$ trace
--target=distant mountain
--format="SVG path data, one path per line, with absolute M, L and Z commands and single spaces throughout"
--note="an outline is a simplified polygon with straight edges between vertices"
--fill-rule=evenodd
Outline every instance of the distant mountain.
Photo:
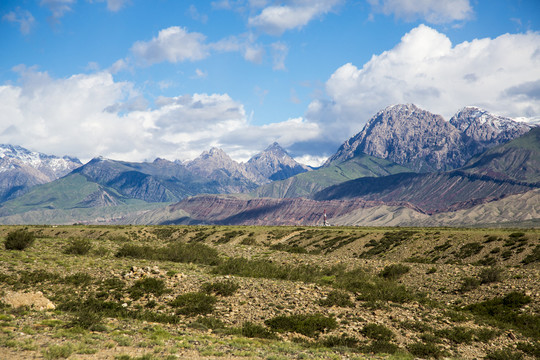
M 126 198 L 140 199 L 149 202 L 169 202 L 178 201 L 184 197 L 202 193 L 217 193 L 224 192 L 228 189 L 229 183 L 223 184 L 218 181 L 197 176 L 192 173 L 182 164 L 161 159 L 157 159 L 151 163 L 135 163 L 111 160 L 100 157 L 93 159 L 83 166 L 75 170 L 72 174 L 81 174 L 91 181 L 113 189 Z
M 536 128 L 525 135 L 506 144 L 494 148 L 471 160 L 463 168 L 443 173 L 413 174 L 400 174 L 379 178 L 361 178 L 327 188 L 314 195 L 315 200 L 338 200 L 357 198 L 365 200 L 379 200 L 387 202 L 405 201 L 411 203 L 429 214 L 464 209 L 479 204 L 503 198 L 509 195 L 524 193 L 540 187 L 539 165 L 540 159 L 540 128 Z
M 381 159 L 364 154 L 360 154 L 341 163 L 337 163 L 308 172 L 299 174 L 282 181 L 276 181 L 258 188 L 252 193 L 254 196 L 263 197 L 283 198 L 304 197 L 309 197 L 316 192 L 321 190 L 327 187 L 362 177 L 376 177 L 412 171 L 404 167 L 391 162 L 387 160 Z
M 254 156 L 245 164 L 249 172 L 261 175 L 265 180 L 272 181 L 283 180 L 304 172 L 311 171 L 310 167 L 297 163 L 276 141 L 262 152 Z
M 521 123 L 508 118 L 491 114 L 488 112 L 479 108 L 470 106 L 461 109 L 448 121 L 463 135 L 465 146 L 471 147 L 467 151 L 473 155 L 478 154 L 491 147 L 502 144 L 519 137 L 531 130 L 534 127 L 525 123 Z
M 0 145 L 0 202 L 13 198 L 25 193 L 34 186 L 52 181 L 67 174 L 74 169 L 82 165 L 78 159 L 65 156 L 61 158 L 54 156 L 28 150 L 21 146 L 5 145 Z
M 351 158 L 358 154 L 362 153 L 389 160 L 409 168 L 417 172 L 430 172 L 451 170 L 463 166 L 471 157 L 480 153 L 487 149 L 520 136 L 530 130 L 531 126 L 505 118 L 493 115 L 483 110 L 472 107 L 467 107 L 458 112 L 449 122 L 445 120 L 439 115 L 435 115 L 412 104 L 403 105 L 401 104 L 388 107 L 378 113 L 367 123 L 362 131 L 347 141 L 338 149 L 337 153 L 328 159 L 325 166 Z
M 223 184 L 230 183 L 224 192 L 233 193 L 239 193 L 253 190 L 259 185 L 266 184 L 276 180 L 281 180 L 311 170 L 309 167 L 298 163 L 277 143 L 273 143 L 263 151 L 255 155 L 245 163 L 239 163 L 230 158 L 223 150 L 216 148 L 204 152 L 197 158 L 191 161 L 186 164 L 187 169 L 198 176 L 204 177 L 218 181 Z

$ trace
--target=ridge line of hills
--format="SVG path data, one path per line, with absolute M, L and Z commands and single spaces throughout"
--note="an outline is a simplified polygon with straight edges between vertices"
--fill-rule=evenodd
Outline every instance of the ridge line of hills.
M 298 163 L 275 142 L 245 163 L 234 162 L 222 149 L 213 148 L 187 163 L 157 159 L 152 162 L 132 163 L 98 157 L 83 165 L 76 159 L 67 157 L 61 158 L 30 152 L 20 147 L 0 146 L 0 223 L 106 222 L 157 223 L 213 223 L 237 223 L 284 224 L 289 222 L 317 224 L 314 218 L 321 215 L 316 202 L 337 202 L 342 212 L 333 214 L 347 223 L 358 224 L 351 216 L 368 209 L 385 209 L 387 214 L 406 213 L 417 221 L 445 213 L 469 209 L 516 195 L 535 191 L 540 185 L 540 129 L 472 107 L 463 108 L 448 121 L 412 104 L 389 106 L 376 114 L 359 133 L 347 140 L 321 168 L 314 169 Z M 220 218 L 200 217 L 215 199 L 227 199 L 225 195 L 198 195 L 203 194 L 241 194 L 228 197 L 228 208 L 222 207 Z M 279 214 L 286 208 L 291 220 L 284 220 Z M 159 212 L 179 212 L 174 219 Z M 306 199 L 294 201 L 285 200 L 300 197 Z M 49 164 L 55 165 L 57 172 L 52 171 Z M 8 184 L 12 174 L 15 182 Z

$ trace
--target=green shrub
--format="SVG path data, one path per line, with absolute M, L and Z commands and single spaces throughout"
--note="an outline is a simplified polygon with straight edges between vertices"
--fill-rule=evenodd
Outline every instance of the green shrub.
M 517 348 L 526 354 L 534 358 L 539 359 L 540 359 L 540 342 L 536 341 L 538 342 L 531 343 L 523 342 L 518 342 L 516 346 Z
M 64 280 L 65 283 L 70 284 L 77 286 L 82 286 L 87 285 L 91 283 L 93 279 L 92 276 L 86 273 L 79 272 L 65 277 Z
M 33 232 L 29 232 L 23 229 L 19 229 L 8 233 L 5 242 L 5 246 L 6 250 L 23 250 L 30 246 L 35 241 L 35 236 Z
M 516 328 L 526 335 L 531 336 L 537 339 L 540 338 L 540 315 L 534 314 L 521 313 L 520 310 L 523 306 L 531 302 L 530 297 L 518 292 L 512 292 L 503 297 L 497 297 L 489 300 L 474 304 L 468 305 L 464 309 L 482 317 L 495 323 L 496 326 L 511 326 Z
M 405 265 L 399 264 L 393 264 L 385 267 L 378 275 L 382 277 L 391 280 L 395 280 L 399 278 L 410 271 L 410 267 Z
M 372 276 L 359 267 L 350 271 L 337 274 L 334 286 L 357 294 L 357 299 L 365 301 L 390 301 L 400 303 L 404 303 L 415 299 L 416 295 L 407 290 L 404 286 L 383 278 Z
M 463 259 L 477 254 L 482 250 L 484 246 L 477 242 L 473 242 L 464 245 L 460 248 L 456 256 L 459 259 Z
M 319 304 L 322 306 L 326 306 L 330 307 L 332 306 L 347 307 L 351 307 L 355 305 L 351 302 L 349 294 L 337 290 L 333 290 L 327 295 L 326 299 L 319 300 Z
M 245 322 L 242 326 L 241 331 L 241 335 L 245 337 L 252 338 L 275 339 L 278 337 L 271 331 L 265 327 L 261 325 L 256 324 L 249 322 Z
M 188 293 L 177 296 L 177 298 L 168 304 L 177 309 L 175 313 L 188 316 L 203 315 L 214 312 L 214 305 L 217 301 L 217 297 L 200 292 L 195 292 L 193 293 Z
M 219 281 L 211 283 L 206 283 L 202 285 L 203 291 L 209 294 L 213 293 L 214 294 L 222 296 L 230 296 L 234 294 L 239 287 L 238 284 L 230 280 L 224 281 Z
M 466 292 L 471 291 L 479 287 L 481 283 L 479 279 L 472 277 L 464 277 L 462 280 L 461 287 L 457 290 L 460 292 Z
M 320 344 L 324 346 L 329 348 L 338 347 L 342 347 L 355 348 L 358 346 L 359 340 L 353 337 L 349 336 L 345 334 L 340 335 L 342 336 L 329 336 L 320 341 Z
M 490 360 L 519 360 L 523 359 L 523 355 L 521 352 L 513 351 L 513 350 L 509 348 L 504 348 L 506 349 L 494 350 L 487 353 L 485 359 Z
M 474 332 L 473 330 L 462 327 L 455 327 L 453 328 L 449 328 L 436 331 L 435 334 L 437 336 L 443 337 L 457 344 L 463 344 L 461 343 L 470 344 L 473 338 Z
M 215 265 L 219 264 L 220 260 L 218 251 L 206 245 L 198 243 L 188 243 L 188 244 L 177 242 L 164 247 L 157 249 L 150 246 L 143 246 L 128 244 L 123 245 L 118 251 L 115 256 L 118 257 L 125 257 L 154 260 L 170 261 L 184 263 L 192 263 L 210 265 Z
M 69 244 L 65 247 L 63 251 L 65 254 L 82 255 L 86 255 L 90 251 L 92 247 L 92 243 L 89 239 L 79 238 L 71 238 L 70 240 L 70 244 Z
M 509 235 L 509 238 L 513 238 L 515 239 L 517 238 L 521 238 L 525 236 L 525 233 L 521 232 L 514 232 Z
M 361 331 L 362 335 L 374 340 L 383 341 L 388 341 L 393 339 L 395 335 L 392 331 L 383 325 L 372 323 L 365 325 Z
M 528 264 L 540 262 L 540 245 L 537 245 L 530 254 L 525 257 L 522 261 L 523 264 L 528 265 Z
M 143 296 L 147 294 L 153 294 L 156 296 L 160 296 L 168 291 L 167 290 L 164 281 L 160 279 L 149 277 L 147 277 L 136 281 L 133 285 L 128 291 L 132 299 L 136 300 Z
M 371 343 L 371 344 L 361 347 L 361 351 L 365 353 L 380 354 L 394 354 L 399 350 L 398 346 L 387 341 L 377 340 L 372 342 Z
M 498 267 L 490 267 L 482 270 L 479 275 L 481 285 L 482 284 L 487 284 L 501 281 L 503 272 L 503 269 Z
M 80 327 L 87 330 L 96 331 L 100 331 L 104 329 L 104 327 L 102 323 L 103 319 L 103 315 L 101 312 L 97 312 L 90 309 L 81 308 L 75 315 L 71 321 L 68 325 L 70 327 Z
M 19 278 L 19 284 L 36 284 L 46 282 L 52 282 L 56 283 L 61 280 L 61 276 L 57 273 L 52 273 L 48 271 L 39 269 L 40 270 L 28 271 L 21 271 Z
M 327 330 L 331 330 L 337 328 L 337 321 L 332 317 L 327 317 L 321 314 L 315 314 L 311 315 L 307 314 L 295 314 L 297 315 L 284 316 L 286 315 L 279 316 L 266 320 L 265 324 L 275 331 L 286 332 L 295 332 L 310 337 L 318 336 L 318 334 Z
M 68 343 L 69 344 L 59 345 L 52 345 L 42 352 L 43 357 L 47 360 L 52 360 L 57 359 L 68 358 L 73 352 L 73 347 L 72 345 Z
M 407 348 L 412 355 L 416 357 L 425 359 L 430 358 L 440 358 L 443 354 L 440 348 L 436 345 L 431 343 L 426 343 L 419 342 L 415 343 L 412 343 L 407 346 Z

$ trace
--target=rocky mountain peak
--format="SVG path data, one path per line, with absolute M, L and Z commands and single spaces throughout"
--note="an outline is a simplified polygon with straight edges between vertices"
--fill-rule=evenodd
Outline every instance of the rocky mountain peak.
M 463 164 L 464 160 L 459 157 L 459 151 L 462 140 L 458 131 L 440 116 L 419 108 L 413 104 L 396 104 L 388 107 L 380 111 L 367 123 L 362 131 L 344 143 L 335 155 L 326 162 L 326 166 L 333 162 L 339 162 L 347 160 L 361 153 L 389 160 L 420 172 L 426 172 L 454 168 Z
M 310 168 L 297 162 L 275 141 L 262 152 L 255 155 L 247 162 L 246 166 L 249 171 L 260 176 L 265 179 L 270 180 L 281 180 L 310 170 Z
M 533 127 L 525 123 L 518 122 L 510 118 L 500 116 L 492 114 L 487 111 L 477 107 L 467 106 L 460 110 L 451 118 L 449 122 L 460 131 L 468 142 L 479 142 L 480 151 L 488 147 L 494 146 L 508 141 L 518 137 L 528 132 Z

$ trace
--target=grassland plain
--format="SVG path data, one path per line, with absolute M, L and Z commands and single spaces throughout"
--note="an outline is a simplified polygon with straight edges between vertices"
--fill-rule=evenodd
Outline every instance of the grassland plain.
M 5 240 L 0 245 L 0 359 L 127 359 L 267 359 L 442 358 L 531 359 L 540 358 L 540 230 L 423 228 L 178 226 L 0 226 L 0 237 L 18 245 L 18 233 L 34 233 L 33 242 L 20 235 L 22 245 L 5 247 Z

